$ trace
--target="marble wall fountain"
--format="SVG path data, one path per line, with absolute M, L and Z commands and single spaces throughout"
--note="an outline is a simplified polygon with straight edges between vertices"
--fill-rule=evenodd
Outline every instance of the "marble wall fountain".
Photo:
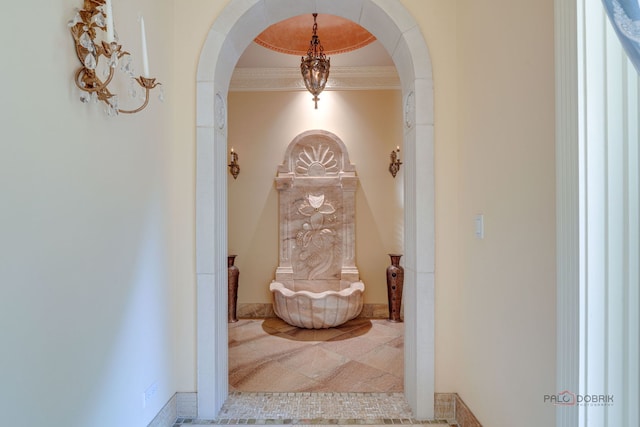
M 294 326 L 316 329 L 338 326 L 358 316 L 362 310 L 364 286 L 355 263 L 355 195 L 358 180 L 354 166 L 350 163 L 346 147 L 338 137 L 328 131 L 314 130 L 299 134 L 286 149 L 284 161 L 279 167 L 275 181 L 279 196 L 279 264 L 276 270 L 275 280 L 269 285 L 274 297 L 274 311 L 281 319 Z

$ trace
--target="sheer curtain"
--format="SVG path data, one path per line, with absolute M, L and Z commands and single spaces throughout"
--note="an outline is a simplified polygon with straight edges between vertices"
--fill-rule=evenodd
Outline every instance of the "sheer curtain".
M 634 65 L 636 71 L 640 72 L 640 0 L 602 0 L 608 16 L 617 35 L 631 61 Z

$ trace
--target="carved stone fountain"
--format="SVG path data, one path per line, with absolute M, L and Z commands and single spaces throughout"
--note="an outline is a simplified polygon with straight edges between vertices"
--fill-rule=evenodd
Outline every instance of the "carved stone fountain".
M 283 164 L 278 167 L 276 186 L 279 192 L 279 211 L 280 234 L 279 261 L 275 279 L 269 287 L 274 294 L 274 310 L 279 317 L 294 326 L 317 329 L 337 326 L 358 316 L 362 309 L 364 285 L 359 278 L 359 273 L 355 263 L 355 194 L 358 179 L 343 142 L 331 132 L 314 130 L 299 134 L 288 146 Z

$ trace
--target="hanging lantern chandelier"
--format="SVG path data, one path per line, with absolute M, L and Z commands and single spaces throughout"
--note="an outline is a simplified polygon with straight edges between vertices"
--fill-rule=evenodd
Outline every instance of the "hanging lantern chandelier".
M 302 57 L 300 67 L 302 76 L 307 90 L 314 96 L 313 100 L 315 103 L 315 108 L 317 110 L 318 96 L 324 89 L 329 75 L 330 63 L 330 58 L 327 58 L 322 45 L 317 34 L 317 23 L 316 21 L 317 13 L 313 13 L 314 23 L 312 36 L 306 57 Z

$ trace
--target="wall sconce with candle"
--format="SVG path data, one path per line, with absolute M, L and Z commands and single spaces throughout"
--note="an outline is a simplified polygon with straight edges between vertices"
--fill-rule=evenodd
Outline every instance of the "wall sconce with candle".
M 395 178 L 402 164 L 399 157 L 400 148 L 401 147 L 397 146 L 396 150 L 393 150 L 390 155 L 390 157 L 391 161 L 389 166 L 389 170 L 393 177 Z
M 229 171 L 233 177 L 235 179 L 236 179 L 240 172 L 240 168 L 238 162 L 238 156 L 237 154 L 232 147 L 230 151 L 230 162 L 228 166 L 229 167 Z
M 111 116 L 121 113 L 130 114 L 143 110 L 149 103 L 149 91 L 159 85 L 154 78 L 149 78 L 149 72 L 144 19 L 140 18 L 142 44 L 143 75 L 134 77 L 130 54 L 122 49 L 115 35 L 111 0 L 84 0 L 84 9 L 78 9 L 73 19 L 68 24 L 75 43 L 76 53 L 81 65 L 75 74 L 74 81 L 77 87 L 82 90 L 80 99 L 84 104 L 92 100 L 96 102 L 101 101 L 107 105 L 107 113 Z M 114 78 L 115 70 L 119 63 L 121 71 L 128 75 L 133 83 L 129 92 L 131 96 L 136 97 L 134 81 L 145 90 L 145 98 L 143 104 L 138 108 L 131 110 L 119 109 L 118 96 L 110 91 L 108 86 Z M 104 31 L 105 35 L 101 41 L 97 40 L 98 30 Z M 104 76 L 98 76 L 100 68 L 105 68 L 101 71 Z M 105 58 L 100 67 L 101 57 Z M 163 95 L 161 90 L 160 97 L 161 101 Z

